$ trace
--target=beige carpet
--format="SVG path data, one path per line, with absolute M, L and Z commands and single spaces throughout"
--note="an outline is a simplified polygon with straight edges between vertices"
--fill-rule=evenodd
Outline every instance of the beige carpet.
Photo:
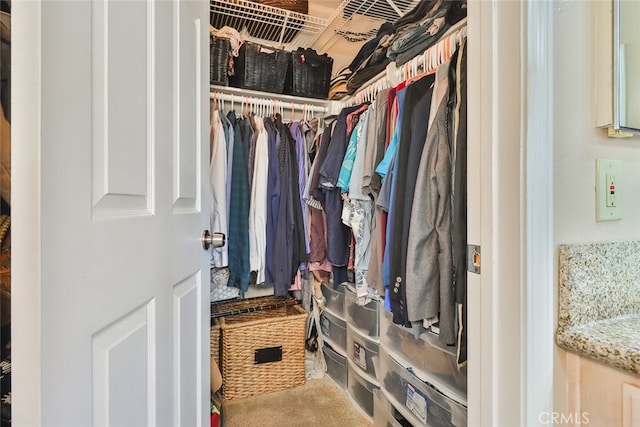
M 339 387 L 333 380 L 326 376 L 324 378 L 307 380 L 305 385 L 287 390 L 225 402 L 223 406 L 224 414 L 224 427 L 312 427 L 316 426 L 329 427 L 369 427 L 373 424 L 367 420 L 352 403 L 346 392 Z

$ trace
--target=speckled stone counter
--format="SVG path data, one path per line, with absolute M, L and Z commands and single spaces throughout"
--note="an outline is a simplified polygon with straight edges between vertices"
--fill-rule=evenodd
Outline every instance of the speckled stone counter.
M 558 329 L 556 337 L 558 345 L 566 349 L 622 369 L 640 376 L 640 241 L 621 242 L 560 245 L 559 252 L 559 268 L 560 272 Z

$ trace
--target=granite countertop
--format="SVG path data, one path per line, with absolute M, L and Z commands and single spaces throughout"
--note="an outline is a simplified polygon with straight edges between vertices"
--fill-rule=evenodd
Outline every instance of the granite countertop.
M 560 259 L 559 303 L 558 326 L 556 337 L 558 345 L 566 349 L 640 376 L 640 241 L 599 243 L 568 245 L 560 245 L 559 251 Z
M 629 315 L 616 318 L 593 322 L 589 324 L 579 325 L 568 328 L 559 329 L 557 335 L 557 342 L 561 347 L 578 353 L 632 373 L 640 375 L 640 315 Z

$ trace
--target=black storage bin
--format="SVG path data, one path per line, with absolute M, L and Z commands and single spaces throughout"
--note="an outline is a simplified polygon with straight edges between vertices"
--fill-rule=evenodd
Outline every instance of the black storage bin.
M 258 44 L 250 42 L 245 42 L 240 49 L 238 58 L 235 61 L 235 75 L 229 77 L 229 84 L 234 87 L 282 94 L 284 90 L 285 76 L 287 71 L 289 52 L 274 48 L 262 46 Z
M 308 49 L 299 48 L 291 53 L 291 58 L 287 73 L 287 80 L 285 86 L 285 93 L 291 95 L 316 98 L 328 98 L 333 63 L 333 59 L 326 54 L 320 55 L 314 50 L 310 48 Z
M 210 84 L 215 85 L 228 86 L 228 69 L 230 54 L 230 39 L 223 37 L 210 36 Z

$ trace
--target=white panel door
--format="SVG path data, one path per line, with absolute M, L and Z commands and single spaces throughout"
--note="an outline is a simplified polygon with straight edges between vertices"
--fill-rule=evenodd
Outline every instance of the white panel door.
M 17 372 L 39 371 L 38 388 L 27 395 L 18 384 L 14 398 L 32 399 L 41 426 L 199 426 L 207 424 L 209 367 L 208 323 L 209 256 L 202 248 L 199 237 L 208 224 L 208 122 L 208 4 L 204 1 L 126 0 L 39 1 L 41 23 L 32 22 L 41 32 L 39 186 L 40 250 L 34 257 L 40 264 L 40 285 L 33 288 L 33 304 L 20 293 L 13 310 L 33 310 L 32 317 L 40 316 L 39 330 L 16 330 L 34 344 L 33 359 L 18 361 Z M 18 340 L 18 355 L 27 353 Z

